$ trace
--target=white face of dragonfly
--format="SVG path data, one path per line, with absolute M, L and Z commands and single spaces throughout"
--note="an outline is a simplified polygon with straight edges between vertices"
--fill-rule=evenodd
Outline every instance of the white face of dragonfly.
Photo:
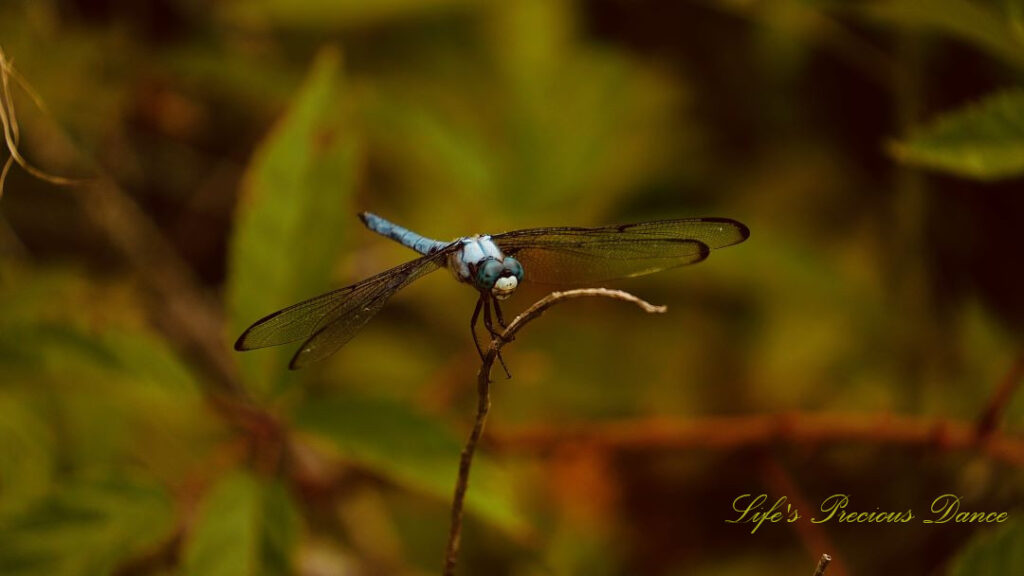
M 499 300 L 505 300 L 513 294 L 523 278 L 523 269 L 520 263 L 514 258 L 504 255 L 487 235 L 462 239 L 462 248 L 449 263 L 457 277 L 462 281 L 470 284 L 482 292 L 486 292 Z
M 513 294 L 518 285 L 518 278 L 514 275 L 507 275 L 496 279 L 493 287 L 491 290 L 492 295 L 499 300 L 505 300 Z

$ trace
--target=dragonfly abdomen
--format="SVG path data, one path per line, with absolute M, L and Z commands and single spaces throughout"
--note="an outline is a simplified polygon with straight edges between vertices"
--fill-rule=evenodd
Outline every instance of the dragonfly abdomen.
M 366 226 L 371 230 L 396 241 L 424 255 L 433 253 L 450 244 L 428 238 L 407 229 L 369 212 L 358 214 Z

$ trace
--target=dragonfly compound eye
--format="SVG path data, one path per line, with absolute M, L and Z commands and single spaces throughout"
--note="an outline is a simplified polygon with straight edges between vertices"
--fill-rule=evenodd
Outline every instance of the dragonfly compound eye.
M 505 269 L 520 282 L 523 280 L 523 268 L 519 261 L 509 255 L 504 260 L 503 264 Z
M 496 260 L 491 259 L 484 262 L 479 268 L 477 272 L 476 284 L 479 289 L 490 290 L 494 288 L 495 284 L 502 272 L 504 268 L 502 264 Z

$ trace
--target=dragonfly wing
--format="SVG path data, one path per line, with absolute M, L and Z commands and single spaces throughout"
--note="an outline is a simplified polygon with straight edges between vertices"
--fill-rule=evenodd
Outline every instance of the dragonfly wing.
M 666 220 L 619 226 L 592 228 L 561 227 L 520 230 L 492 236 L 492 240 L 507 254 L 523 262 L 525 278 L 529 281 L 556 284 L 580 284 L 617 278 L 638 276 L 699 262 L 707 257 L 711 250 L 739 243 L 749 237 L 749 230 L 742 224 L 733 220 L 717 218 Z
M 366 280 L 367 286 L 361 290 L 357 289 L 337 307 L 324 316 L 294 355 L 289 365 L 289 369 L 299 369 L 310 363 L 326 358 L 335 352 L 345 344 L 381 309 L 391 296 L 417 279 L 440 268 L 446 257 L 446 253 L 436 253 L 415 260 Z
M 307 338 L 314 328 L 326 314 L 335 308 L 357 289 L 360 284 L 353 284 L 298 303 L 264 317 L 247 328 L 235 343 L 234 348 L 239 351 L 243 351 L 281 345 L 298 341 Z
M 522 262 L 526 281 L 544 284 L 577 285 L 649 274 L 676 267 L 699 262 L 708 256 L 710 248 L 697 240 L 668 241 L 656 240 L 645 242 L 641 245 L 590 245 L 573 248 L 542 246 L 526 247 L 505 251 Z
M 306 340 L 293 359 L 291 365 L 293 369 L 330 355 L 355 335 L 383 306 L 392 295 L 420 277 L 439 268 L 448 254 L 444 251 L 416 259 L 349 286 L 304 301 L 274 313 L 256 322 L 241 335 L 235 344 L 235 350 L 248 350 Z

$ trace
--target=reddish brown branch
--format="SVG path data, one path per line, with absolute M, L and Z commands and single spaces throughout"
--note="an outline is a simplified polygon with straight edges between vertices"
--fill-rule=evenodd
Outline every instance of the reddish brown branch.
M 823 445 L 853 443 L 935 448 L 948 451 L 973 451 L 1017 467 L 1024 467 L 1024 438 L 996 432 L 979 438 L 973 424 L 968 422 L 911 416 L 844 413 L 784 413 L 778 414 L 672 419 L 661 418 L 626 420 L 607 423 L 538 425 L 496 432 L 493 436 L 497 445 L 508 450 L 545 451 L 563 443 L 583 441 L 618 450 L 685 450 L 700 449 L 726 451 L 782 445 Z

